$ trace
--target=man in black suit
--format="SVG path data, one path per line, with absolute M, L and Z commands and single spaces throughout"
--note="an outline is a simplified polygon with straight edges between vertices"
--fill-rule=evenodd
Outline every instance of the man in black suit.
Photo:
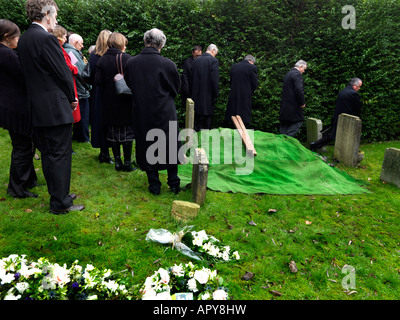
M 280 122 L 280 134 L 284 134 L 293 137 L 297 134 L 304 121 L 304 113 L 303 109 L 305 108 L 304 85 L 302 74 L 304 73 L 307 67 L 307 63 L 300 59 L 291 70 L 286 75 L 283 82 L 283 88 L 282 92 L 280 114 L 279 118 Z
M 257 68 L 254 64 L 256 59 L 251 55 L 247 55 L 242 61 L 232 66 L 230 74 L 230 84 L 231 88 L 224 120 L 227 125 L 232 123 L 231 116 L 239 115 L 242 119 L 246 127 L 249 128 L 251 122 L 252 102 L 252 96 L 255 90 L 258 86 L 258 81 Z M 231 124 L 229 127 L 233 127 Z
M 362 106 L 360 98 L 358 91 L 359 91 L 362 85 L 362 80 L 358 78 L 352 78 L 344 89 L 339 92 L 336 102 L 333 118 L 332 117 L 331 129 L 322 138 L 315 142 L 310 143 L 310 150 L 315 151 L 321 148 L 330 142 L 335 140 L 336 136 L 337 124 L 339 115 L 343 113 L 359 117 L 361 113 L 361 106 Z
M 62 50 L 56 37 L 50 33 L 57 23 L 57 4 L 52 0 L 28 0 L 26 4 L 26 10 L 28 17 L 32 23 L 28 30 L 21 36 L 18 47 L 19 57 L 24 75 L 26 84 L 29 102 L 32 114 L 32 123 L 34 128 L 36 144 L 41 153 L 43 171 L 50 196 L 50 213 L 59 214 L 85 209 L 83 205 L 73 205 L 76 194 L 69 194 L 71 173 L 71 158 L 72 150 L 71 141 L 73 117 L 72 110 L 77 107 L 77 103 L 74 92 L 74 88 L 72 75 L 65 61 Z
M 214 57 L 218 54 L 218 49 L 216 45 L 212 44 L 207 47 L 206 52 L 196 59 L 193 64 L 190 82 L 191 97 L 194 102 L 195 115 L 194 130 L 198 131 L 202 129 L 211 129 L 212 116 L 214 113 L 215 104 L 219 93 L 219 61 Z
M 183 70 L 181 78 L 181 93 L 182 105 L 184 109 L 186 106 L 186 102 L 187 98 L 190 98 L 190 91 L 189 87 L 190 81 L 190 76 L 193 64 L 196 58 L 197 59 L 202 53 L 202 48 L 199 46 L 194 46 L 192 50 L 192 56 L 189 57 L 184 60 L 182 68 Z

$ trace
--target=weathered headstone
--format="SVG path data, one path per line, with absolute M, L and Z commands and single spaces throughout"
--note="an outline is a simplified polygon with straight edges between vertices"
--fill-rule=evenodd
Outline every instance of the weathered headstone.
M 200 205 L 203 205 L 205 200 L 207 189 L 209 162 L 204 149 L 202 148 L 196 148 L 194 154 L 193 159 L 192 180 L 191 184 L 192 192 L 192 201 Z
M 192 202 L 176 200 L 172 202 L 171 214 L 175 219 L 180 220 L 184 222 L 194 219 L 197 215 L 199 211 L 200 207 L 201 206 L 197 204 Z
M 363 159 L 363 154 L 359 152 L 359 148 L 360 144 L 362 123 L 359 117 L 343 113 L 339 115 L 336 136 L 334 152 L 334 157 L 345 165 L 354 167 Z
M 194 108 L 194 102 L 191 98 L 187 98 L 186 103 L 186 116 L 185 125 L 186 129 L 194 129 L 194 117 L 195 113 Z
M 322 121 L 318 119 L 314 118 L 307 118 L 306 122 L 307 130 L 307 147 L 309 147 L 310 143 L 314 142 L 322 138 L 322 134 L 321 131 L 323 127 Z
M 381 181 L 392 183 L 398 187 L 400 188 L 400 149 L 392 148 L 387 148 L 385 151 L 380 178 Z

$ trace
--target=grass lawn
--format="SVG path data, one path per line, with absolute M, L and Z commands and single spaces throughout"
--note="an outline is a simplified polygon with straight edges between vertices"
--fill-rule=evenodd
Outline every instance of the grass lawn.
M 231 300 L 301 300 L 397 300 L 400 296 L 400 217 L 400 189 L 379 179 L 385 148 L 391 147 L 400 148 L 400 141 L 362 145 L 360 149 L 365 152 L 365 157 L 358 168 L 337 167 L 368 183 L 369 194 L 334 196 L 288 196 L 261 194 L 237 194 L 208 191 L 206 200 L 197 218 L 190 223 L 197 230 L 204 230 L 240 252 L 241 261 L 213 265 L 229 284 Z M 144 240 L 150 228 L 164 228 L 174 232 L 185 226 L 172 218 L 170 212 L 173 199 L 191 201 L 191 190 L 187 189 L 176 195 L 167 190 L 165 174 L 161 176 L 163 184 L 161 196 L 154 196 L 148 192 L 146 174 L 139 170 L 130 173 L 114 171 L 114 165 L 98 163 L 98 150 L 85 143 L 74 143 L 71 191 L 79 194 L 75 204 L 85 204 L 86 210 L 58 216 L 49 213 L 49 199 L 40 161 L 34 160 L 40 185 L 32 190 L 39 198 L 15 199 L 6 194 L 10 161 L 11 145 L 7 130 L 0 129 L 0 140 L 0 257 L 12 254 L 26 254 L 31 261 L 46 256 L 50 261 L 69 266 L 77 259 L 82 266 L 89 263 L 98 268 L 109 268 L 116 272 L 126 270 L 133 284 L 140 284 L 159 267 L 166 268 L 180 262 L 188 262 L 189 258 L 168 247 Z M 350 274 L 341 272 L 347 264 L 355 269 L 354 288 L 344 289 L 341 282 Z M 248 271 L 255 275 L 251 280 L 243 280 L 242 276 Z M 289 265 L 293 260 L 299 271 L 293 273 Z M 332 145 L 325 154 L 330 157 L 333 150 Z

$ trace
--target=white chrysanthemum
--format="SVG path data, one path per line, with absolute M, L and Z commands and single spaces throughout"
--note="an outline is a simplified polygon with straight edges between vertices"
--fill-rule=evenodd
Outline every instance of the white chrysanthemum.
M 0 284 L 2 285 L 10 283 L 15 280 L 15 275 L 12 273 L 8 273 L 4 274 L 0 274 L 0 281 L 1 279 Z
M 196 281 L 194 278 L 190 278 L 187 283 L 188 289 L 191 291 L 196 292 L 198 291 Z
M 206 284 L 209 278 L 209 274 L 203 270 L 196 270 L 194 274 L 194 279 L 195 279 L 201 284 Z
M 213 300 L 227 300 L 228 296 L 226 292 L 227 291 L 225 291 L 221 289 L 217 290 L 213 293 Z
M 19 293 L 23 294 L 25 291 L 25 290 L 29 288 L 29 283 L 25 282 L 20 282 L 22 283 L 17 283 L 16 286 L 15 286 Z
M 176 265 L 176 263 L 171 269 L 171 271 L 174 275 L 178 277 L 182 277 L 184 276 L 184 272 L 183 267 L 180 263 L 180 265 Z

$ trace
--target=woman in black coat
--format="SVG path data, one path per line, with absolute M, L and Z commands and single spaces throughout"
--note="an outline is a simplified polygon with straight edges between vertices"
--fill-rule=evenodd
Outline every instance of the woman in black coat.
M 114 76 L 122 70 L 116 65 L 122 63 L 122 69 L 131 56 L 124 52 L 126 48 L 127 40 L 121 33 L 112 33 L 108 40 L 108 44 L 109 48 L 103 56 L 98 61 L 96 66 L 95 85 L 99 86 L 102 93 L 102 97 L 103 119 L 104 123 L 107 127 L 107 140 L 110 141 L 115 160 L 115 170 L 134 171 L 131 160 L 132 152 L 132 142 L 134 138 L 133 121 L 133 115 L 131 103 L 131 96 L 125 96 L 117 95 L 115 89 Z M 122 164 L 121 155 L 121 144 L 123 148 L 124 158 L 124 164 Z
M 91 123 L 91 143 L 93 148 L 100 148 L 99 159 L 100 163 L 113 163 L 109 154 L 110 142 L 106 138 L 106 127 L 104 124 L 103 118 L 102 101 L 101 90 L 98 85 L 94 85 L 94 79 L 96 72 L 96 66 L 98 61 L 105 53 L 108 49 L 107 41 L 111 33 L 112 32 L 106 29 L 101 31 L 97 39 L 94 51 L 90 53 L 89 61 L 90 71 L 90 77 L 89 84 L 93 85 L 90 100 L 90 104 L 91 110 L 90 109 Z
M 20 34 L 20 28 L 9 20 L 1 19 L 0 22 L 0 127 L 9 131 L 13 147 L 11 158 L 9 182 L 7 190 L 8 194 L 16 198 L 37 197 L 37 195 L 26 190 L 37 186 L 37 178 L 33 163 L 34 149 L 32 138 L 32 130 L 30 114 L 23 76 L 17 53 L 14 50 L 17 46 Z

